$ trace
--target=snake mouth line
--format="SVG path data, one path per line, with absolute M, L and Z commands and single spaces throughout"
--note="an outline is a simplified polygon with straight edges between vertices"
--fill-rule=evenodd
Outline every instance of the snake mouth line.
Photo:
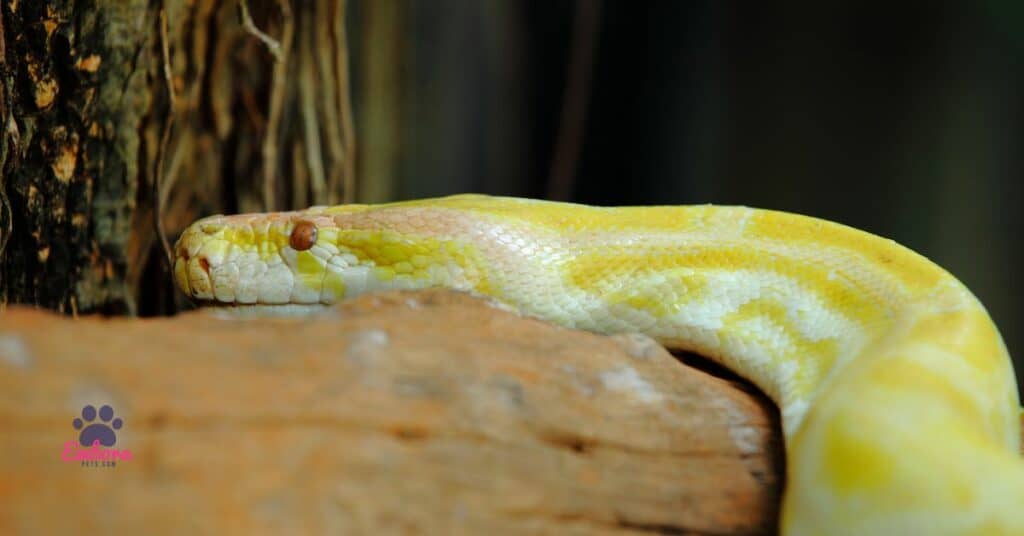
M 283 304 L 264 304 L 260 303 L 244 304 L 233 302 L 221 302 L 213 300 L 195 300 L 196 305 L 203 309 L 227 316 L 236 317 L 263 317 L 272 316 L 283 317 L 306 316 L 331 310 L 331 305 L 322 303 L 308 304 L 287 303 Z

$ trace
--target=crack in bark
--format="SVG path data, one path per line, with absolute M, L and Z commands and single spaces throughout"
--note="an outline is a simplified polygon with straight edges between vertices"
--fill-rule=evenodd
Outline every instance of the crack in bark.
M 638 532 L 665 535 L 708 536 L 750 536 L 770 534 L 775 534 L 774 530 L 768 530 L 764 527 L 738 528 L 734 530 L 711 530 L 704 528 L 695 528 L 684 524 L 649 522 L 633 520 L 617 514 L 613 518 L 605 519 L 590 512 L 555 512 L 540 510 L 530 510 L 522 509 L 501 512 L 508 518 L 521 519 L 542 519 L 560 525 L 587 525 L 594 529 L 605 529 L 620 530 L 624 532 Z
M 654 457 L 662 457 L 714 459 L 718 458 L 744 460 L 761 458 L 769 454 L 774 449 L 769 446 L 752 452 L 737 451 L 733 452 L 723 452 L 715 450 L 678 450 L 645 448 L 633 446 L 625 443 L 610 441 L 603 438 L 586 437 L 566 431 L 550 430 L 540 430 L 535 433 L 535 437 L 543 443 L 547 444 L 560 449 L 566 449 L 578 454 L 588 454 L 600 448 L 635 455 Z M 774 427 L 763 427 L 765 436 L 771 438 L 775 432 Z

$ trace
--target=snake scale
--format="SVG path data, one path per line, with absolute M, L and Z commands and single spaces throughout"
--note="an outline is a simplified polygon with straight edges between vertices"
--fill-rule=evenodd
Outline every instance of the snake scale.
M 314 207 L 302 211 L 208 217 L 189 226 L 175 246 L 174 276 L 180 288 L 195 301 L 258 310 L 303 311 L 373 290 L 446 287 L 491 297 L 526 314 L 569 327 L 604 333 L 643 332 L 670 348 L 696 352 L 715 360 L 757 384 L 780 407 L 787 454 L 787 482 L 782 505 L 781 533 L 797 535 L 959 534 L 1024 534 L 1024 464 L 1019 458 L 1019 403 L 1012 365 L 1002 339 L 983 306 L 957 279 L 925 258 L 891 241 L 832 222 L 782 212 L 727 206 L 598 207 L 514 198 L 463 195 L 387 204 Z

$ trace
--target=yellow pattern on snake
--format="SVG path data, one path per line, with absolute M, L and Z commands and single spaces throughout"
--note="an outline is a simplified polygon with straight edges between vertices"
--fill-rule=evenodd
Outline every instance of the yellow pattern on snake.
M 741 207 L 703 206 L 605 208 L 513 198 L 461 195 L 391 204 L 317 207 L 295 212 L 208 217 L 190 226 L 176 244 L 175 278 L 181 289 L 195 300 L 257 308 L 301 310 L 373 290 L 448 287 L 488 296 L 528 314 L 566 326 L 605 333 L 642 332 L 672 348 L 697 352 L 719 362 L 757 384 L 781 407 L 787 453 L 787 482 L 780 521 L 783 534 L 835 535 L 928 534 L 1024 535 L 1024 463 L 1018 458 L 1019 403 L 1012 365 L 998 331 L 980 302 L 954 277 L 921 256 L 890 241 L 842 225 L 799 215 Z

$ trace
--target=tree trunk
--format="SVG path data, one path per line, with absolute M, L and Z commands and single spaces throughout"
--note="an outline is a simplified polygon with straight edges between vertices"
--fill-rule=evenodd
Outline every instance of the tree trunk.
M 4 245 L 0 289 L 4 301 L 25 302 L 65 311 L 100 309 L 109 311 L 132 310 L 132 296 L 123 279 L 127 268 L 126 245 L 132 236 L 131 222 L 139 192 L 140 135 L 151 100 L 145 69 L 151 46 L 148 32 L 136 32 L 133 27 L 151 20 L 144 1 L 109 2 L 110 7 L 85 10 L 82 2 L 3 2 L 3 84 L 3 216 Z
M 28 303 L 75 314 L 82 312 L 166 314 L 185 306 L 172 289 L 154 213 L 159 212 L 161 233 L 172 238 L 196 217 L 208 213 L 264 210 L 337 202 L 354 192 L 354 139 L 348 92 L 348 72 L 343 0 L 318 0 L 314 2 L 201 0 L 193 2 L 152 2 L 137 0 L 3 2 L 0 8 L 0 64 L 2 137 L 0 198 L 0 303 Z

